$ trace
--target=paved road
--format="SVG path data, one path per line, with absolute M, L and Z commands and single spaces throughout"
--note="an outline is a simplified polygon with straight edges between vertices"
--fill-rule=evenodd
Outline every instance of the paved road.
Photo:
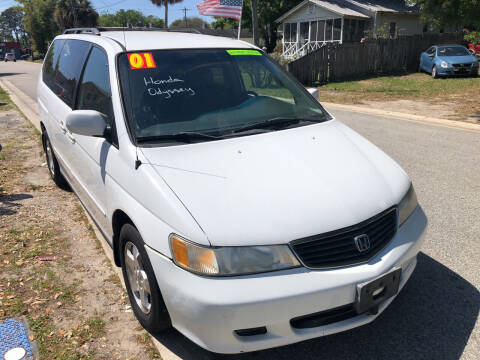
M 187 359 L 400 359 L 480 359 L 480 220 L 480 132 L 476 132 L 341 111 L 334 111 L 335 116 L 369 139 L 400 163 L 413 179 L 419 200 L 429 218 L 428 235 L 416 270 L 407 286 L 387 310 L 374 323 L 344 333 L 316 339 L 285 347 L 249 354 L 233 356 L 219 356 L 204 351 L 173 330 L 168 333 L 156 336 L 158 340 L 179 357 Z M 18 62 L 14 63 L 0 63 L 0 78 L 6 77 L 29 96 L 34 96 L 36 79 L 40 67 L 35 64 Z

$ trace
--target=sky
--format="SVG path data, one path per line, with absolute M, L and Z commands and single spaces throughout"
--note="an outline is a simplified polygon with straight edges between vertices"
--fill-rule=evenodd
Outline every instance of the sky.
M 108 12 L 109 13 L 113 13 L 121 9 L 132 9 L 140 11 L 147 15 L 153 15 L 164 18 L 164 10 L 163 5 L 161 8 L 152 4 L 150 0 L 90 0 L 92 4 L 100 14 Z M 187 17 L 192 17 L 197 16 L 202 18 L 209 23 L 215 19 L 211 17 L 200 16 L 196 6 L 202 0 L 184 0 L 183 2 L 173 5 L 169 5 L 169 23 L 170 23 L 177 19 L 183 18 L 184 13 L 181 9 L 185 8 L 190 9 L 187 13 Z M 0 12 L 11 6 L 18 5 L 15 0 L 0 0 Z

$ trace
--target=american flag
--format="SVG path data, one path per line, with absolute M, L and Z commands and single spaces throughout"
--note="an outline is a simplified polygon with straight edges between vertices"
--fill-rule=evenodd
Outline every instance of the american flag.
M 221 17 L 233 18 L 237 20 L 241 20 L 242 12 L 243 0 L 206 0 L 196 5 L 201 15 Z

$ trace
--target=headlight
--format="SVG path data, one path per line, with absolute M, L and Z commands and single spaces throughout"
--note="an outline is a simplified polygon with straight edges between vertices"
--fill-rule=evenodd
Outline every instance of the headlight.
M 443 61 L 442 61 L 440 65 L 442 68 L 448 68 L 449 66 L 449 64 L 447 62 Z
M 416 208 L 418 204 L 417 198 L 412 184 L 403 199 L 401 201 L 398 207 L 399 211 L 399 227 L 403 224 Z
M 192 272 L 208 276 L 230 276 L 266 272 L 291 268 L 300 266 L 300 264 L 287 245 L 261 246 L 239 247 L 225 247 L 213 248 L 201 246 L 188 241 L 177 235 L 172 234 L 170 237 L 170 244 L 174 261 L 179 266 Z

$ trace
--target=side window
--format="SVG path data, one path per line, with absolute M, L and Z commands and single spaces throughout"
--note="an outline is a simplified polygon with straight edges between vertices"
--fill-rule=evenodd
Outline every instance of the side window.
M 107 55 L 101 50 L 94 46 L 88 59 L 80 85 L 78 96 L 77 109 L 91 110 L 95 110 L 105 115 L 111 126 L 113 123 L 113 109 L 112 105 L 108 63 Z
M 435 55 L 435 53 L 436 49 L 433 47 L 431 47 L 428 51 L 427 49 L 427 54 L 430 55 Z
M 267 69 L 261 61 L 257 63 L 241 57 L 237 57 L 237 63 L 243 82 L 246 91 L 254 95 L 272 97 L 277 99 L 281 99 L 290 103 L 294 102 L 294 98 L 291 92 L 281 84 L 279 79 L 274 76 L 271 70 Z M 256 57 L 248 57 L 252 59 Z
M 90 43 L 78 40 L 66 40 L 61 52 L 56 69 L 54 81 L 55 82 L 53 91 L 69 106 L 73 108 L 74 93 L 79 80 L 81 71 L 85 58 L 90 47 Z
M 93 47 L 86 64 L 79 88 L 77 99 L 77 109 L 84 110 L 95 110 L 105 115 L 106 119 L 112 130 L 112 139 L 116 145 L 116 140 L 114 116 L 112 103 L 108 63 L 108 59 L 106 53 L 97 47 Z
M 55 72 L 58 60 L 63 46 L 66 40 L 55 40 L 52 44 L 45 58 L 43 68 L 43 73 L 42 77 L 44 82 L 48 87 L 54 91 L 54 80 Z

